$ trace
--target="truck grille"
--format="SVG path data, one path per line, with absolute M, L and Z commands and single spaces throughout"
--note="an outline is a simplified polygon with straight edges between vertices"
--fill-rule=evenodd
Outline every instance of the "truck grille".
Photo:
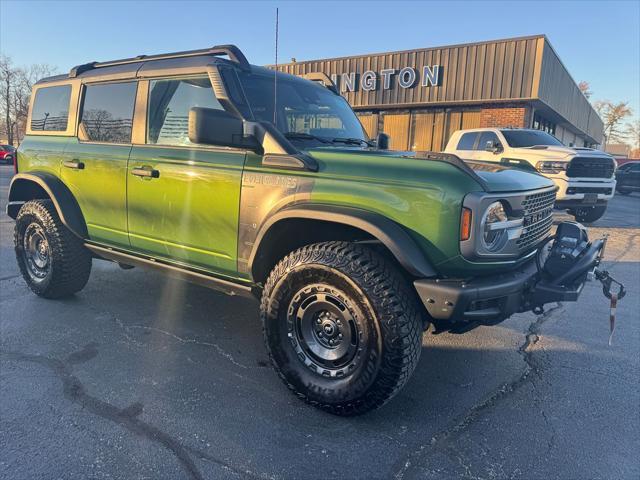
M 614 161 L 608 158 L 575 157 L 568 165 L 566 173 L 568 177 L 606 178 L 612 177 L 614 170 Z
M 553 211 L 556 195 L 555 190 L 551 191 L 538 193 L 526 196 L 522 204 L 524 212 L 523 232 L 521 236 L 517 241 L 518 248 L 522 251 L 536 244 L 540 240 L 547 236 L 551 228 L 553 221 Z

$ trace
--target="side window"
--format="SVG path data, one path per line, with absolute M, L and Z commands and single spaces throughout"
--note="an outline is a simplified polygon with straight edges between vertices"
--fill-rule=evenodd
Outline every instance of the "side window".
M 150 82 L 147 124 L 147 144 L 176 145 L 190 145 L 191 143 L 188 137 L 188 120 L 189 110 L 193 107 L 202 107 L 222 110 L 223 108 L 215 97 L 210 81 L 208 77 L 200 77 L 176 80 L 155 80 Z
M 473 150 L 474 148 L 475 141 L 479 133 L 477 132 L 470 132 L 462 135 L 462 136 L 457 146 L 457 150 Z
M 491 141 L 494 146 L 502 146 L 496 134 L 490 131 L 485 131 L 487 132 L 482 132 L 476 150 L 485 150 L 487 142 Z
M 119 83 L 96 85 L 88 85 L 85 90 L 84 99 L 81 114 L 81 127 L 84 131 L 83 136 L 90 141 L 117 143 L 130 143 L 131 139 L 134 105 L 137 87 L 137 82 L 128 82 L 126 83 Z
M 62 85 L 64 86 L 46 87 L 38 89 L 36 93 L 33 105 L 31 117 L 31 130 L 36 131 L 64 131 L 67 129 L 71 89 L 71 85 Z

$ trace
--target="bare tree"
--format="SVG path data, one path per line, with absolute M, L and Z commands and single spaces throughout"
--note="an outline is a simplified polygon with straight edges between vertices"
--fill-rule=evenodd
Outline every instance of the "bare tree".
M 31 91 L 35 82 L 44 77 L 52 75 L 56 69 L 50 65 L 42 64 L 37 64 L 22 68 L 14 66 L 11 58 L 5 55 L 0 55 L 0 135 L 6 136 L 8 143 L 13 145 L 19 142 L 24 135 Z
M 578 87 L 585 97 L 589 100 L 592 95 L 592 91 L 590 89 L 590 84 L 586 81 L 581 81 L 578 83 Z
M 640 149 L 640 119 L 635 119 L 635 120 L 627 124 L 626 134 L 627 138 L 631 145 L 635 150 Z
M 594 107 L 604 124 L 604 132 L 606 139 L 606 143 L 614 142 L 623 143 L 627 136 L 627 133 L 623 127 L 624 121 L 633 113 L 628 101 L 624 102 L 614 103 L 608 100 L 601 100 L 594 103 Z
M 0 57 L 0 107 L 2 115 L 2 124 L 0 129 L 6 136 L 9 144 L 13 144 L 12 114 L 14 85 L 15 81 L 15 70 L 9 57 L 2 55 Z

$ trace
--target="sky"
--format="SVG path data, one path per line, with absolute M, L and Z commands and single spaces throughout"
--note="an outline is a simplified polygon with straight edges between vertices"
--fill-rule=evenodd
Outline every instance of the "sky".
M 0 51 L 12 58 L 15 64 L 49 63 L 64 73 L 76 64 L 148 54 L 199 48 L 230 43 L 238 45 L 252 64 L 272 64 L 275 58 L 274 38 L 275 9 L 279 7 L 279 60 L 286 63 L 293 57 L 302 60 L 440 46 L 537 34 L 545 34 L 576 82 L 586 79 L 590 84 L 594 99 L 631 102 L 635 118 L 640 118 L 640 1 L 589 1 L 421 2 L 367 1 L 319 2 L 285 1 L 241 2 L 183 1 L 30 1 L 0 0 Z

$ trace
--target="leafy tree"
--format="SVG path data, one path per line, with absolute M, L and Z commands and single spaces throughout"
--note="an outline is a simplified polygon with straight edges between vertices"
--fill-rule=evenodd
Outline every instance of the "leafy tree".
M 579 82 L 578 87 L 585 97 L 589 100 L 592 95 L 592 91 L 590 89 L 590 84 L 586 81 L 583 81 Z

